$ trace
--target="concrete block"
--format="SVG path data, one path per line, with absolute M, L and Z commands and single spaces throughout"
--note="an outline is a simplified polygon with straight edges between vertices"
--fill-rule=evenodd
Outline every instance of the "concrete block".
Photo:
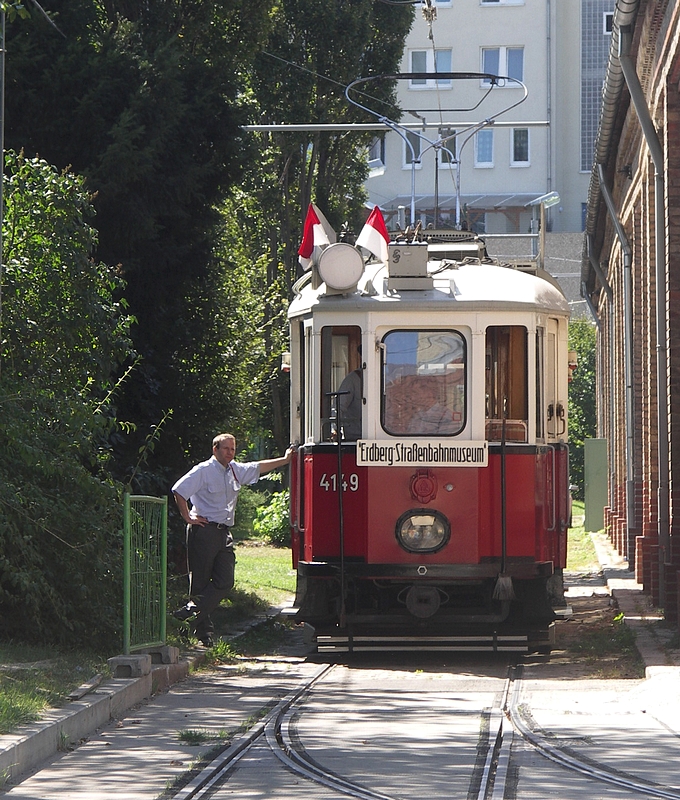
M 113 657 L 108 659 L 108 664 L 114 678 L 136 678 L 144 676 L 150 673 L 152 662 L 151 654 L 141 654 L 139 655 L 122 655 Z
M 183 660 L 173 664 L 164 664 L 154 666 L 151 673 L 152 681 L 152 694 L 165 690 L 175 683 L 186 678 L 190 670 L 190 661 Z
M 158 646 L 160 647 L 147 648 L 141 651 L 144 654 L 148 654 L 151 656 L 152 664 L 176 664 L 179 660 L 179 648 L 172 646 Z

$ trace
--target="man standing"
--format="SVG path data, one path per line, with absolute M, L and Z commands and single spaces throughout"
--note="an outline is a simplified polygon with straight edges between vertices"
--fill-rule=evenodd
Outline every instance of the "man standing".
M 210 615 L 233 587 L 235 559 L 231 531 L 237 499 L 241 486 L 256 483 L 261 475 L 288 464 L 293 452 L 290 447 L 282 457 L 255 462 L 241 463 L 233 460 L 236 452 L 236 441 L 232 434 L 219 434 L 213 439 L 212 458 L 195 466 L 172 486 L 172 490 L 178 509 L 187 526 L 187 551 L 190 599 L 186 605 L 173 612 L 173 616 L 184 621 L 192 618 L 195 635 L 206 646 L 212 646 L 214 628 Z

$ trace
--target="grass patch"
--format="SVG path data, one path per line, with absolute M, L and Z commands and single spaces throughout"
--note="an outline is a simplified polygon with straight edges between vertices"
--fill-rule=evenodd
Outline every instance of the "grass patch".
M 236 570 L 236 588 L 246 592 L 254 592 L 269 604 L 277 604 L 282 602 L 289 596 L 295 593 L 295 573 L 292 567 L 290 549 L 264 545 L 252 545 L 242 544 L 236 548 L 237 565 Z
M 255 616 L 264 614 L 271 606 L 283 603 L 295 593 L 295 574 L 291 566 L 291 554 L 289 549 L 251 541 L 237 543 L 235 550 L 236 556 L 235 585 L 229 596 L 212 615 L 217 630 L 235 625 Z M 168 582 L 169 597 L 168 610 L 179 607 L 186 601 L 187 581 L 186 576 L 172 576 Z M 189 627 L 186 623 L 179 623 L 171 618 L 168 623 L 168 643 L 182 647 L 186 646 Z M 229 653 L 217 654 L 223 663 L 229 661 Z
M 589 664 L 595 664 L 600 667 L 601 677 L 609 678 L 628 677 L 645 677 L 644 663 L 635 645 L 635 634 L 624 622 L 623 614 L 619 613 L 613 619 L 610 624 L 595 627 L 591 630 L 583 630 L 577 639 L 571 642 L 568 649 L 573 653 L 579 655 Z
M 82 652 L 63 652 L 51 647 L 43 647 L 11 643 L 0 643 L 0 734 L 10 733 L 20 725 L 37 719 L 46 708 L 63 706 L 68 700 L 68 695 L 75 687 L 88 680 L 98 673 L 109 674 L 108 668 L 105 655 Z
M 574 524 L 568 533 L 568 545 L 566 570 L 577 572 L 585 572 L 600 571 L 600 566 L 594 546 L 589 532 L 585 531 L 584 524 L 584 505 L 582 501 L 574 501 L 572 518 Z
M 209 649 L 206 655 L 206 664 L 216 664 L 220 663 L 224 664 L 237 662 L 242 654 L 239 648 L 232 643 L 218 638 L 213 647 Z
M 285 641 L 287 633 L 293 628 L 295 623 L 288 620 L 268 619 L 260 624 L 256 625 L 242 635 L 230 642 L 220 639 L 216 641 L 214 646 L 206 652 L 206 665 L 227 664 L 234 663 L 244 659 L 265 655 L 277 654 L 279 648 Z
M 199 746 L 217 741 L 223 743 L 228 742 L 230 737 L 227 731 L 223 730 L 217 731 L 212 731 L 204 729 L 187 729 L 178 731 L 178 737 L 181 742 L 190 746 Z
M 237 650 L 241 655 L 254 656 L 276 653 L 278 648 L 283 642 L 288 632 L 293 628 L 295 623 L 290 620 L 271 619 L 266 622 L 256 626 L 240 637 L 234 643 Z

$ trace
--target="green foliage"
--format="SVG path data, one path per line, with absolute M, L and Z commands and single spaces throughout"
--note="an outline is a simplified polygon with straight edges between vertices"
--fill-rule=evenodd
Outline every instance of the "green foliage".
M 573 524 L 569 531 L 568 539 L 567 570 L 583 572 L 599 572 L 600 566 L 594 544 L 589 532 L 585 531 L 583 523 L 584 517 L 584 507 L 582 501 L 574 501 L 572 510 L 573 516 Z
M 289 490 L 273 493 L 268 504 L 260 506 L 257 510 L 253 524 L 254 531 L 270 543 L 283 546 L 288 545 L 290 541 L 289 502 Z
M 27 159 L 10 152 L 6 159 L 6 212 L 4 223 L 5 264 L 0 389 L 3 424 L 0 428 L 0 482 L 4 489 L 0 502 L 0 608 L 3 636 L 33 642 L 108 644 L 119 635 L 121 581 L 120 490 L 108 477 L 109 453 L 107 438 L 116 423 L 109 375 L 131 351 L 126 335 L 130 320 L 114 296 L 123 286 L 116 272 L 88 257 L 96 239 L 87 221 L 92 212 L 81 178 L 56 170 L 40 159 Z
M 51 391 L 69 391 L 76 387 L 99 390 L 107 383 L 112 371 L 129 353 L 128 333 L 131 320 L 122 301 L 115 299 L 123 285 L 117 271 L 91 259 L 90 254 L 96 243 L 96 233 L 89 223 L 94 212 L 83 179 L 68 173 L 61 173 L 42 159 L 30 159 L 9 151 L 6 156 L 5 209 L 3 232 L 4 271 L 2 320 L 3 328 L 2 358 L 22 380 L 48 381 Z
M 250 83 L 253 119 L 260 122 L 332 123 L 372 121 L 376 120 L 347 101 L 344 88 L 357 78 L 397 72 L 405 40 L 413 19 L 413 8 L 407 5 L 389 6 L 377 0 L 358 0 L 350 4 L 331 2 L 305 3 L 285 0 L 274 9 L 271 32 L 265 50 L 256 57 Z M 313 200 L 319 205 L 338 231 L 345 221 L 354 226 L 361 222 L 367 164 L 363 148 L 374 138 L 372 133 L 336 133 L 264 134 L 258 137 L 258 150 L 261 156 L 252 175 L 253 187 L 264 211 L 264 224 L 279 231 L 276 242 L 291 277 L 296 273 L 300 227 L 309 202 Z M 394 82 L 377 82 L 371 85 L 371 106 L 380 113 L 398 117 Z M 272 244 L 272 236 L 262 236 L 260 241 Z
M 232 529 L 232 535 L 236 541 L 241 541 L 252 537 L 253 533 L 253 523 L 257 513 L 258 508 L 266 502 L 266 496 L 262 492 L 246 487 L 242 487 L 239 493 L 239 497 L 236 508 L 234 526 Z
M 10 733 L 20 725 L 38 718 L 47 707 L 59 707 L 68 703 L 67 696 L 74 688 L 97 674 L 107 674 L 108 667 L 103 657 L 90 651 L 74 651 L 71 647 L 61 650 L 52 646 L 34 646 L 2 642 L 0 646 L 0 734 Z M 112 653 L 106 651 L 107 656 Z
M 271 436 L 277 452 L 282 452 L 288 442 L 287 408 L 288 382 L 279 369 L 281 353 L 287 349 L 285 315 L 294 282 L 301 273 L 297 255 L 306 208 L 311 200 L 320 206 L 338 232 L 345 222 L 355 232 L 363 223 L 367 169 L 366 147 L 373 137 L 373 133 L 298 133 L 252 134 L 249 141 L 258 156 L 247 164 L 241 182 L 233 186 L 224 207 L 223 247 L 220 252 L 232 263 L 231 276 L 243 286 L 238 307 L 249 331 L 244 398 L 256 415 L 258 429 L 250 433 Z M 346 101 L 345 86 L 360 76 L 397 73 L 406 35 L 413 19 L 413 7 L 388 5 L 378 0 L 357 0 L 353 3 L 284 1 L 273 6 L 269 38 L 249 72 L 242 104 L 252 123 L 287 122 L 295 123 L 364 122 L 376 120 Z M 371 84 L 371 101 L 379 112 L 398 117 L 394 84 L 388 81 Z
M 13 2 L 10 0 L 3 0 L 0 4 L 0 10 L 5 13 L 8 21 L 12 22 L 18 17 L 24 19 L 30 18 L 30 14 L 22 2 Z
M 217 207 L 251 155 L 240 126 L 244 120 L 242 82 L 253 54 L 269 31 L 272 0 L 255 3 L 233 0 L 212 3 L 189 0 L 136 2 L 84 0 L 63 0 L 53 14 L 58 30 L 31 6 L 31 18 L 9 25 L 6 134 L 8 146 L 39 154 L 53 163 L 85 175 L 97 209 L 98 259 L 118 265 L 127 282 L 126 296 L 137 322 L 132 331 L 141 362 L 123 386 L 118 401 L 121 416 L 136 424 L 130 436 L 114 438 L 118 477 L 128 477 L 146 435 L 170 407 L 174 412 L 144 469 L 135 475 L 135 491 L 163 492 L 190 459 L 203 452 L 216 431 L 232 428 L 248 406 L 247 383 L 240 381 L 237 357 L 242 329 L 229 307 L 230 266 L 214 248 Z
M 577 488 L 574 493 L 574 497 L 584 500 L 584 439 L 595 437 L 597 429 L 596 410 L 596 386 L 595 373 L 596 329 L 588 320 L 571 320 L 569 328 L 569 349 L 577 353 L 578 364 L 569 387 L 569 430 L 570 452 L 570 480 Z

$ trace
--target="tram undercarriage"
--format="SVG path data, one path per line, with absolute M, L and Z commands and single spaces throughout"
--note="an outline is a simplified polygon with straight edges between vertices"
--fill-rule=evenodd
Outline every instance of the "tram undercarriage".
M 547 652 L 554 642 L 553 623 L 557 616 L 550 602 L 548 588 L 551 564 L 516 565 L 519 575 L 532 569 L 542 574 L 525 577 L 513 577 L 511 597 L 494 598 L 498 569 L 492 564 L 482 565 L 476 570 L 489 575 L 472 578 L 463 578 L 442 574 L 429 579 L 407 580 L 402 573 L 409 571 L 403 564 L 370 569 L 364 564 L 346 564 L 342 575 L 340 565 L 327 563 L 300 563 L 298 567 L 298 587 L 295 605 L 296 617 L 314 627 L 318 652 L 348 652 L 398 650 L 439 650 L 517 652 Z M 440 572 L 456 572 L 450 567 Z

